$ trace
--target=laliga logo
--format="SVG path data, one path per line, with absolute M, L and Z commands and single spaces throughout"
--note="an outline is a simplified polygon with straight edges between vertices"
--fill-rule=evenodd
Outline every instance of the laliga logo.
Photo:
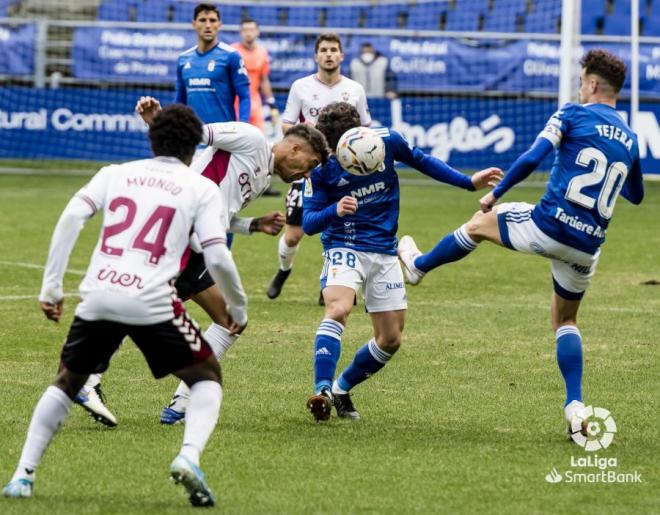
M 617 427 L 615 422 L 609 411 L 603 408 L 587 406 L 572 418 L 571 424 L 571 438 L 579 445 L 589 452 L 602 450 L 607 448 L 612 442 L 617 431 Z

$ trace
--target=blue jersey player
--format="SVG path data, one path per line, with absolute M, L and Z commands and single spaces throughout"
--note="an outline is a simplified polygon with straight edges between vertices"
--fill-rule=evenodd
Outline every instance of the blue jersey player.
M 498 168 L 489 168 L 469 177 L 453 169 L 443 162 L 412 147 L 395 131 L 383 128 L 376 130 L 384 140 L 386 151 L 384 171 L 365 176 L 352 175 L 343 170 L 334 156 L 325 164 L 313 170 L 304 190 L 303 228 L 306 234 L 322 233 L 321 240 L 324 247 L 325 261 L 321 278 L 321 285 L 325 306 L 325 315 L 316 333 L 314 373 L 315 393 L 308 401 L 308 407 L 316 420 L 328 420 L 333 402 L 339 417 L 355 419 L 361 417 L 353 406 L 349 391 L 382 368 L 400 347 L 407 303 L 402 271 L 397 259 L 397 231 L 399 208 L 399 184 L 394 162 L 399 161 L 437 180 L 468 190 L 474 190 L 495 184 L 502 174 Z M 372 319 L 374 337 L 359 349 L 350 365 L 334 380 L 341 344 L 341 336 L 354 303 L 355 295 L 361 286 L 365 305 Z M 321 112 L 316 127 L 325 135 L 331 149 L 335 149 L 340 136 L 349 129 L 360 126 L 360 117 L 355 107 L 345 101 L 328 104 Z
M 204 123 L 237 121 L 235 100 L 238 95 L 238 121 L 248 122 L 251 110 L 248 74 L 238 50 L 217 40 L 217 34 L 221 26 L 220 14 L 218 8 L 210 4 L 200 4 L 195 7 L 192 24 L 198 36 L 198 42 L 196 46 L 179 55 L 177 67 L 176 102 L 190 106 Z
M 637 138 L 615 109 L 617 96 L 624 82 L 626 69 L 622 61 L 604 50 L 590 50 L 581 61 L 580 105 L 568 103 L 553 115 L 530 149 L 516 160 L 499 186 L 480 200 L 481 209 L 471 220 L 443 239 L 427 254 L 421 254 L 410 236 L 404 236 L 399 243 L 399 252 L 408 281 L 416 285 L 429 270 L 465 257 L 484 240 L 525 253 L 543 256 L 551 260 L 554 290 L 552 300 L 552 324 L 556 334 L 556 353 L 558 364 L 566 385 L 565 415 L 569 424 L 583 408 L 581 385 L 583 362 L 581 335 L 576 323 L 578 309 L 584 293 L 593 276 L 618 194 L 637 205 L 643 199 L 643 182 L 639 160 Z M 519 202 L 494 205 L 513 186 L 524 179 L 553 151 L 555 158 L 545 195 L 536 206 Z

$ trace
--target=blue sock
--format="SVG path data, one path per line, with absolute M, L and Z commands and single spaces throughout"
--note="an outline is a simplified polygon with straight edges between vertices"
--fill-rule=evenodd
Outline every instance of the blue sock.
M 340 354 L 341 350 L 341 337 L 344 327 L 342 324 L 331 319 L 324 319 L 321 322 L 316 334 L 315 341 L 314 374 L 315 391 L 319 393 L 324 387 L 331 388 Z
M 566 325 L 559 328 L 556 333 L 556 339 L 557 343 L 556 352 L 558 365 L 565 381 L 567 395 L 565 406 L 574 400 L 582 401 L 581 384 L 583 365 L 582 340 L 578 327 Z
M 452 233 L 444 237 L 431 251 L 416 258 L 414 262 L 414 267 L 425 273 L 444 264 L 459 260 L 465 257 L 477 247 L 477 243 L 472 240 L 468 235 L 464 225 Z
M 337 384 L 341 390 L 348 392 L 354 387 L 362 382 L 385 366 L 387 362 L 393 356 L 378 347 L 373 337 L 369 342 L 358 349 L 352 362 L 341 374 L 337 380 Z

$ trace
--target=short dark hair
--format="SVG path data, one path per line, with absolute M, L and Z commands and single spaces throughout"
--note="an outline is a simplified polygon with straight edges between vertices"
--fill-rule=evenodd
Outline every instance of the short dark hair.
M 327 142 L 323 134 L 317 129 L 305 123 L 295 125 L 289 128 L 285 134 L 285 138 L 291 136 L 297 137 L 305 141 L 314 151 L 320 158 L 321 164 L 325 164 L 327 161 L 329 153 Z
M 346 102 L 333 102 L 324 107 L 319 114 L 317 121 L 316 127 L 325 137 L 331 150 L 335 152 L 339 140 L 346 131 L 361 125 L 360 116 L 356 108 L 352 105 Z
M 202 141 L 202 123 L 192 109 L 182 104 L 173 104 L 161 110 L 154 118 L 149 130 L 149 137 L 154 156 L 166 156 L 175 157 L 184 162 L 193 156 L 197 145 Z
M 627 69 L 625 63 L 619 58 L 606 50 L 600 49 L 592 49 L 585 54 L 579 62 L 585 71 L 585 74 L 594 74 L 604 79 L 613 89 L 616 94 L 620 91 L 624 83 Z
M 243 27 L 242 26 L 249 23 L 254 23 L 258 28 L 259 26 L 259 25 L 257 21 L 255 19 L 251 18 L 245 18 L 240 21 L 239 26 Z
M 203 12 L 215 12 L 220 20 L 221 18 L 220 12 L 218 7 L 212 4 L 206 3 L 199 3 L 194 9 L 193 16 L 193 20 L 196 20 L 199 14 Z
M 317 53 L 321 42 L 327 41 L 330 42 L 334 42 L 338 44 L 339 50 L 343 52 L 341 40 L 338 34 L 334 33 L 327 32 L 319 35 L 315 42 L 315 53 Z

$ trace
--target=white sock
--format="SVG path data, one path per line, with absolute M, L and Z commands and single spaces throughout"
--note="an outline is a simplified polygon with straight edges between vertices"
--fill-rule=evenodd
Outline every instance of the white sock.
M 222 358 L 227 350 L 231 347 L 238 337 L 238 335 L 230 336 L 227 329 L 219 325 L 214 323 L 204 332 L 204 337 L 211 347 L 218 360 Z M 173 397 L 173 401 L 169 407 L 174 410 L 180 413 L 186 412 L 190 397 L 190 388 L 181 380 Z
M 34 410 L 18 466 L 11 481 L 22 478 L 33 479 L 35 470 L 39 464 L 44 453 L 53 437 L 68 415 L 73 402 L 63 391 L 51 384 L 41 397 Z
M 185 456 L 198 466 L 200 455 L 204 448 L 216 425 L 219 415 L 222 399 L 222 388 L 218 382 L 206 380 L 193 384 L 191 388 L 190 399 L 185 418 L 185 427 L 182 447 L 180 453 Z
M 169 407 L 170 408 L 180 413 L 184 413 L 186 410 L 189 402 L 190 394 L 190 390 L 184 381 L 180 381 Z
M 279 266 L 281 270 L 286 271 L 292 268 L 294 258 L 297 252 L 300 245 L 299 243 L 291 248 L 286 244 L 284 234 L 279 240 L 278 248 L 279 260 Z
M 238 337 L 238 335 L 230 336 L 229 332 L 226 328 L 214 323 L 204 332 L 204 337 L 211 347 L 217 359 L 220 360 L 224 355 L 227 350 L 231 347 Z
M 338 384 L 337 380 L 334 380 L 331 390 L 333 394 L 336 394 L 343 395 L 349 392 L 342 389 Z

